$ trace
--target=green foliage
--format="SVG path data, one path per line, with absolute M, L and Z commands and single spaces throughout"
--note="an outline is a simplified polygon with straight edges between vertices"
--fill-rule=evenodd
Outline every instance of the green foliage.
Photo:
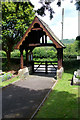
M 20 56 L 20 51 L 18 50 L 13 50 L 15 51 L 11 52 L 11 58 L 16 58 L 14 57 L 19 58 Z M 23 57 L 26 57 L 26 53 L 24 49 L 23 53 Z
M 75 41 L 74 43 L 67 45 L 66 44 L 66 49 L 64 49 L 63 56 L 64 54 L 64 58 L 73 58 L 77 57 L 78 54 L 79 56 L 80 51 L 79 53 L 78 45 L 78 41 Z
M 78 51 L 78 55 L 80 55 L 80 40 L 76 40 L 76 43 Z
M 73 75 L 74 71 L 76 71 L 78 69 L 80 69 L 80 61 L 76 59 L 73 59 L 69 58 L 71 59 L 65 59 L 63 62 L 64 70 L 68 71 L 66 72 L 70 71 L 71 73 L 71 70 Z
M 71 44 L 75 42 L 75 39 L 63 39 L 63 44 L 68 45 L 66 44 Z
M 7 58 L 3 58 L 2 61 L 2 71 L 7 71 L 5 72 L 13 70 L 16 71 L 18 71 L 20 68 L 20 58 L 18 58 L 14 57 L 16 58 L 11 58 L 11 61 L 9 65 L 8 64 Z
M 32 60 L 37 61 L 42 61 L 40 60 L 48 61 L 52 60 L 57 61 L 57 50 L 53 47 L 36 47 L 33 51 L 33 57 L 34 59 Z M 66 57 L 67 59 L 72 58 L 76 58 L 78 54 L 79 55 L 80 55 L 79 42 L 80 41 L 75 41 L 75 42 L 71 44 L 67 44 L 66 47 L 63 51 L 64 60 Z M 19 58 L 20 56 L 20 51 L 18 50 L 13 50 L 15 51 L 11 52 L 11 58 L 15 58 L 15 57 Z M 0 51 L 0 57 L 2 53 L 2 57 L 6 57 L 6 55 L 4 51 Z M 26 53 L 24 49 L 23 54 L 24 58 L 26 58 Z
M 65 70 L 64 68 L 65 72 L 63 74 L 62 79 L 58 81 L 58 82 L 50 94 L 48 98 L 44 103 L 44 104 L 40 109 L 38 113 L 35 117 L 35 119 L 40 119 L 42 118 L 47 119 L 45 118 L 49 119 L 47 118 L 51 119 L 50 118 L 63 120 L 64 118 L 64 120 L 68 119 L 72 120 L 73 119 L 77 120 L 79 116 L 78 115 L 79 111 L 78 113 L 80 102 L 79 104 L 78 98 L 80 97 L 79 92 L 80 87 L 78 86 L 71 86 L 71 80 L 75 69 L 77 70 L 76 62 L 78 61 L 73 62 L 69 63 L 69 61 L 67 62 L 70 64 L 67 64 L 68 68 L 67 70 L 65 66 Z M 73 64 L 76 64 L 74 65 L 73 66 L 72 68 L 72 63 Z
M 6 52 L 2 50 L 0 52 L 0 57 L 4 58 L 5 56 L 6 58 Z
M 35 48 L 33 51 L 33 57 L 36 58 L 56 58 L 57 54 L 57 52 L 55 48 L 53 47 L 37 47 L 39 48 Z
M 52 19 L 55 12 L 54 9 L 50 4 L 55 1 L 56 1 L 56 6 L 57 4 L 59 8 L 60 7 L 62 2 L 61 0 L 40 0 L 40 4 L 41 2 L 42 6 L 36 10 L 36 12 L 39 14 L 37 15 L 44 16 L 46 15 L 46 10 L 49 12 L 50 16 L 49 15 L 50 19 Z M 80 1 L 78 0 L 76 0 L 76 5 L 75 3 L 76 7 L 77 8 L 75 9 L 80 11 Z M 73 1 L 74 0 L 70 0 L 71 4 Z
M 15 51 L 11 52 L 11 58 L 18 57 L 20 57 L 20 51 L 18 50 L 13 50 Z
M 18 75 L 17 77 L 15 77 L 7 81 L 4 81 L 0 83 L 0 87 L 3 87 L 8 85 L 20 79 Z
M 2 62 L 2 69 L 3 71 L 7 71 L 9 69 L 8 62 L 7 60 L 3 62 L 3 59 Z
M 34 61 L 57 61 L 57 58 L 41 58 L 43 59 L 39 58 L 33 58 Z
M 0 81 L 2 81 L 2 82 L 7 80 L 11 78 L 12 77 L 12 73 L 4 73 L 4 75 L 0 75 Z
M 57 58 L 57 52 L 55 48 L 53 47 L 36 47 L 33 51 L 33 56 L 34 60 L 42 60 L 40 59 L 44 60 L 43 59 L 46 61 L 47 60 L 49 61 L 52 57 L 53 59 Z M 11 58 L 20 57 L 20 51 L 18 50 L 13 50 L 15 51 L 11 52 Z M 23 56 L 26 57 L 26 53 L 24 49 L 23 54 Z M 49 59 L 47 59 L 47 58 L 48 58 Z
M 31 23 L 33 21 L 34 17 L 33 7 L 31 6 L 29 2 L 2 2 L 2 14 L 3 12 L 2 17 L 2 49 L 8 54 L 9 52 L 9 55 L 12 50 L 13 52 L 13 49 L 16 43 L 19 41 L 26 31 L 28 27 Z M 9 57 L 11 56 L 6 56 Z

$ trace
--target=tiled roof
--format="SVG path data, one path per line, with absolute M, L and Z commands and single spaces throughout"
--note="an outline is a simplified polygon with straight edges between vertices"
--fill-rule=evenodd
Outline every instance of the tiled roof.
M 51 35 L 53 38 L 54 39 L 63 47 L 65 48 L 65 46 L 59 39 L 53 32 L 47 24 L 42 20 L 38 17 L 37 17 L 41 23 L 42 23 L 45 28 L 46 30 L 47 28 L 47 30 Z
M 21 47 L 19 46 L 23 44 L 21 43 L 26 40 L 25 39 L 28 34 L 33 27 L 35 23 L 39 23 L 42 28 L 43 30 L 44 28 L 44 30 L 51 39 L 56 46 L 56 48 L 65 48 L 65 46 L 58 38 L 57 36 L 56 38 L 56 36 L 46 23 L 38 17 L 36 15 L 32 23 L 31 24 L 22 38 L 17 44 L 15 47 L 15 49 L 19 49 Z

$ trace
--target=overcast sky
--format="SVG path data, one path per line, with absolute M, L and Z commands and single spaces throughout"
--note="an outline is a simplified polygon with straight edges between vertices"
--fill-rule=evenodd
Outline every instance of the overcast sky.
M 58 38 L 61 39 L 61 34 L 62 26 L 61 24 L 62 18 L 61 14 L 62 16 L 62 8 L 64 8 L 64 27 L 63 38 L 66 39 L 75 39 L 78 34 L 78 11 L 76 10 L 75 1 L 72 2 L 74 3 L 70 3 L 70 0 L 68 0 L 62 1 L 62 3 L 61 7 L 59 7 L 56 5 L 57 1 L 55 0 L 55 1 L 51 3 L 51 5 L 54 11 L 55 11 L 54 18 L 51 20 L 50 20 L 48 11 L 46 11 L 46 15 L 47 16 L 43 17 L 36 15 L 39 17 L 45 22 L 46 22 Z M 34 9 L 37 9 L 41 7 L 41 5 L 38 1 L 40 0 L 30 0 L 33 4 L 35 7 Z

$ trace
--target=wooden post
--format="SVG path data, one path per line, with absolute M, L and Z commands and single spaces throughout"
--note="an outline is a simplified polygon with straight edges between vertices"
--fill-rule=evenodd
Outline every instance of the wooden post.
M 63 68 L 63 48 L 58 48 L 57 51 L 58 63 L 58 68 L 59 70 L 62 66 Z
M 42 44 L 44 44 L 44 36 L 42 36 Z
M 28 63 L 28 50 L 24 50 L 26 51 L 26 66 Z
M 34 61 L 31 61 L 32 65 L 32 71 L 34 74 Z
M 47 61 L 45 61 L 45 71 L 46 75 L 48 73 L 47 70 L 48 72 L 47 67 Z
M 23 50 L 21 48 L 20 53 L 20 57 L 21 55 L 20 62 L 20 68 L 23 69 Z
M 45 35 L 45 44 L 47 44 L 47 35 Z

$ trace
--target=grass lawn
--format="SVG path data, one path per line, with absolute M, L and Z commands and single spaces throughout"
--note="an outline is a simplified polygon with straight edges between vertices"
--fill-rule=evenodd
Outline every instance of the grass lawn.
M 11 83 L 16 81 L 20 79 L 18 75 L 17 77 L 12 78 L 6 81 L 0 83 L 0 87 L 3 87 L 9 85 Z
M 70 118 L 68 119 L 72 120 L 72 118 L 78 119 L 76 118 L 80 117 L 78 116 L 80 103 L 79 98 L 80 98 L 80 94 L 78 94 L 79 93 L 80 86 L 75 85 L 71 86 L 71 82 L 70 80 L 72 79 L 73 73 L 74 70 L 78 70 L 74 68 L 71 68 L 71 70 L 69 65 L 68 64 L 67 67 L 65 68 L 67 68 L 64 73 L 61 80 L 58 81 L 58 82 L 51 93 L 50 94 L 48 98 L 45 102 L 43 106 L 41 108 L 37 115 L 35 117 L 36 119 L 41 118 L 49 118 L 60 119 L 61 117 L 61 120 L 63 119 Z M 68 67 L 68 65 L 69 66 L 69 70 Z

